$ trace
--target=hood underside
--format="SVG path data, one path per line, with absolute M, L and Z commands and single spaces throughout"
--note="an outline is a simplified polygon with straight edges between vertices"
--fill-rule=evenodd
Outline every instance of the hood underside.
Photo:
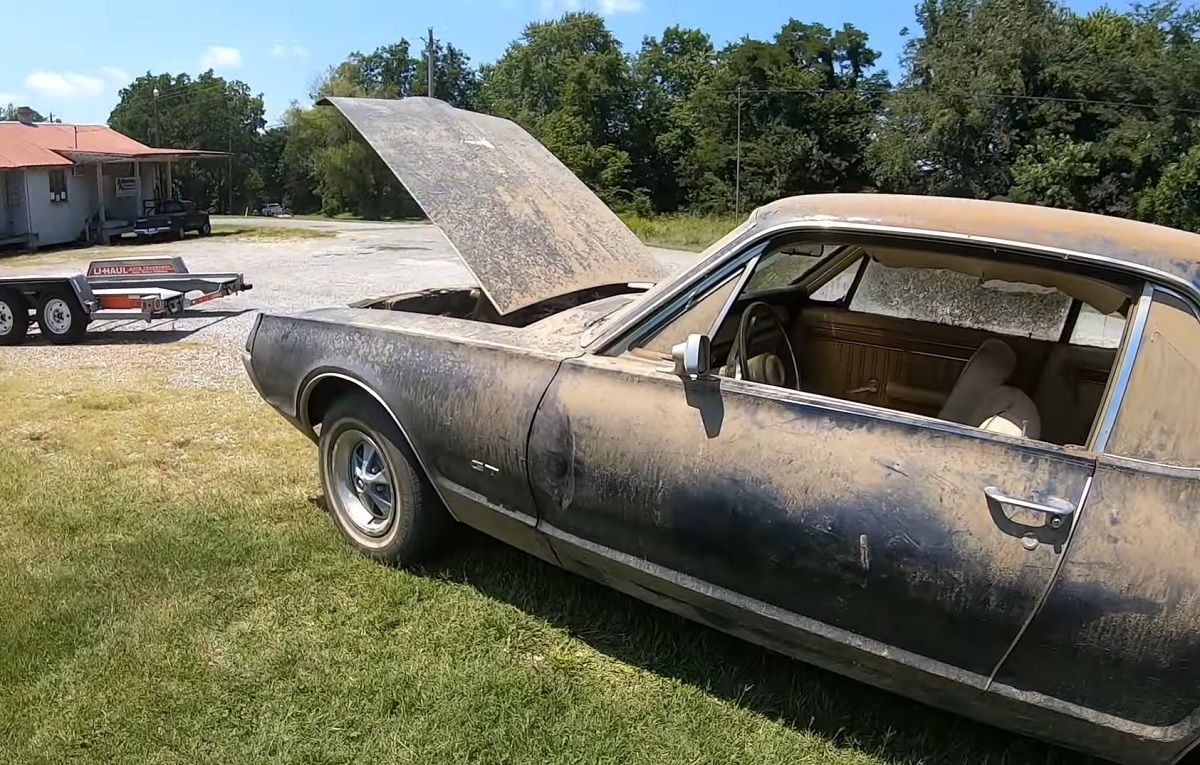
M 457 251 L 501 316 L 552 298 L 589 289 L 633 282 L 655 282 L 663 276 L 663 268 L 612 211 L 549 151 L 521 127 L 507 120 L 458 109 L 436 99 L 414 97 L 400 100 L 325 98 L 317 103 L 336 107 L 372 146 Z

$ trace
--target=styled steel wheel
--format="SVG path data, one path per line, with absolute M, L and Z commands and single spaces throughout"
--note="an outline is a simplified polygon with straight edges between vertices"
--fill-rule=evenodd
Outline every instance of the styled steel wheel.
M 386 533 L 395 520 L 395 495 L 389 470 L 378 446 L 367 434 L 352 428 L 340 433 L 333 446 L 332 465 L 334 473 L 333 489 L 337 492 L 335 499 L 346 518 L 360 531 L 368 536 L 379 537 Z
M 87 316 L 79 302 L 72 293 L 63 291 L 45 294 L 40 297 L 37 309 L 37 321 L 42 334 L 52 343 L 61 344 L 74 343 L 81 339 L 86 329 Z
M 419 561 L 439 547 L 452 523 L 397 424 L 377 402 L 365 394 L 346 394 L 332 401 L 322 416 L 319 441 L 319 467 L 327 509 L 335 525 L 344 538 L 365 555 L 384 563 L 402 565 Z
M 0 345 L 17 345 L 25 339 L 28 328 L 28 307 L 23 297 L 15 291 L 5 289 L 0 291 Z

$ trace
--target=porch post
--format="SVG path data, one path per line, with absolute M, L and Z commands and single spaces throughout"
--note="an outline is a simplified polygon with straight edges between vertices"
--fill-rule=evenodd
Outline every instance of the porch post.
M 108 238 L 106 228 L 106 210 L 104 198 L 102 163 L 98 162 L 95 165 L 97 198 L 99 217 L 99 226 L 98 239 L 101 244 L 108 244 Z
M 168 160 L 166 164 L 166 187 L 163 198 L 168 199 L 173 198 L 173 160 Z
M 25 208 L 27 225 L 26 232 L 30 249 L 36 251 L 38 245 L 39 233 L 34 227 L 34 222 L 29 190 L 29 180 L 30 170 L 26 169 L 21 171 L 22 177 L 22 187 L 24 194 L 23 200 Z
M 143 207 L 143 192 L 141 172 L 141 161 L 135 159 L 133 164 L 134 166 L 134 174 L 136 186 L 136 197 L 135 218 L 142 215 Z

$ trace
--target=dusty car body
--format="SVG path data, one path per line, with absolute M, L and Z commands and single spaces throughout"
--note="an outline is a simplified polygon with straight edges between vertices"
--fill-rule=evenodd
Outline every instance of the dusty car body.
M 1121 762 L 1170 764 L 1189 753 L 1200 732 L 1200 415 L 1192 400 L 1200 379 L 1200 236 L 1127 221 L 995 202 L 874 195 L 832 195 L 785 199 L 761 209 L 682 272 L 669 276 L 616 218 L 548 152 L 512 123 L 430 102 L 331 99 L 395 171 L 477 276 L 481 288 L 414 293 L 293 316 L 263 315 L 247 340 L 245 364 L 262 398 L 315 441 L 347 395 L 387 413 L 418 473 L 454 518 L 553 563 L 709 625 L 903 695 Z

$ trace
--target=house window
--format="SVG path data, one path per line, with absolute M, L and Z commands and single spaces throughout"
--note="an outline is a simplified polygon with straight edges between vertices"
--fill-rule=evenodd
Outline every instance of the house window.
M 48 170 L 50 196 L 51 202 L 67 202 L 68 198 L 66 174 L 64 170 Z

